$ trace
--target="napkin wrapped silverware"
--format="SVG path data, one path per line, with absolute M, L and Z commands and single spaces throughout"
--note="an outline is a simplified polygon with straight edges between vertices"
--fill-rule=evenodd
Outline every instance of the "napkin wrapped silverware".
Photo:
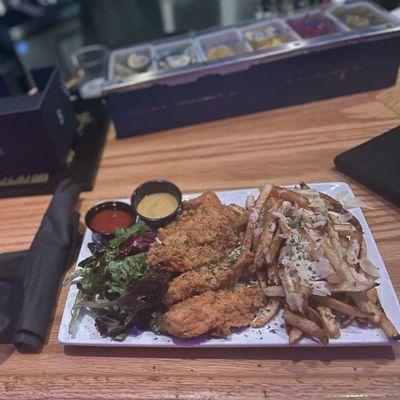
M 75 205 L 80 193 L 79 187 L 70 180 L 63 180 L 57 187 L 30 248 L 27 252 L 4 255 L 0 259 L 0 288 L 3 283 L 7 288 L 4 293 L 0 290 L 0 339 L 3 343 L 7 340 L 14 343 L 17 349 L 21 351 L 38 351 L 45 342 L 56 301 L 61 279 L 66 269 L 72 261 L 76 250 L 79 244 L 79 215 L 75 210 Z M 2 302 L 2 297 L 6 298 L 4 305 Z

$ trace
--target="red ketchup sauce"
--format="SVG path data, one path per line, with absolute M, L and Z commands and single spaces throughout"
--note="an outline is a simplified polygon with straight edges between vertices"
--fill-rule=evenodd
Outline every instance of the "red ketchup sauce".
M 92 229 L 99 232 L 106 233 L 113 233 L 119 228 L 125 228 L 129 226 L 133 223 L 133 219 L 131 215 L 125 211 L 117 210 L 102 210 L 97 213 L 92 219 L 90 224 Z

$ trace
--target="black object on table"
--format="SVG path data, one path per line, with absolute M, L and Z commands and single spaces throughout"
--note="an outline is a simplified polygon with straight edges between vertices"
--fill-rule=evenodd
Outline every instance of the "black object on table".
M 391 130 L 337 156 L 334 161 L 335 165 L 338 170 L 360 182 L 373 191 L 393 202 L 400 207 L 400 126 Z
M 73 160 L 63 169 L 47 173 L 27 175 L 19 175 L 8 177 L 4 177 L 0 176 L 0 198 L 36 195 L 47 194 L 51 194 L 57 185 L 62 179 L 69 178 L 77 184 L 82 191 L 90 191 L 93 187 L 106 137 L 109 123 L 109 119 L 106 108 L 101 99 L 94 99 L 88 100 L 78 99 L 73 104 L 78 124 L 75 130 L 74 141 L 72 145 L 72 149 L 74 156 Z
M 0 256 L 0 343 L 13 343 L 20 352 L 31 352 L 38 351 L 45 343 L 51 319 L 56 302 L 59 287 L 62 276 L 73 259 L 81 239 L 78 231 L 79 221 L 79 215 L 75 210 L 75 205 L 80 193 L 79 187 L 69 180 L 63 180 L 57 187 L 51 202 L 43 218 L 39 229 L 28 251 L 15 253 L 8 253 Z

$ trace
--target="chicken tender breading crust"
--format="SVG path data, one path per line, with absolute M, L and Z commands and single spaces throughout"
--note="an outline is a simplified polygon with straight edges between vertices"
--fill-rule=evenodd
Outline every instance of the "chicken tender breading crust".
M 211 260 L 215 261 L 228 255 L 239 244 L 238 225 L 238 213 L 233 207 L 222 205 L 220 201 L 214 192 L 207 192 L 195 199 L 185 202 L 183 206 L 183 211 L 176 220 L 164 228 L 160 228 L 158 232 L 158 241 L 152 244 L 147 255 L 147 262 L 149 266 L 161 265 L 169 271 L 181 273 L 205 264 Z
M 185 339 L 197 337 L 208 332 L 215 336 L 220 336 L 224 337 L 230 334 L 230 329 L 234 327 L 243 327 L 249 325 L 254 318 L 257 311 L 263 304 L 264 296 L 259 284 L 253 284 L 248 286 L 244 284 L 237 284 L 231 290 L 209 291 L 176 304 L 164 315 L 163 324 L 163 331 L 176 337 Z
M 169 306 L 172 304 L 208 290 L 216 290 L 227 287 L 233 284 L 246 273 L 248 268 L 253 261 L 253 254 L 247 250 L 237 255 L 226 257 L 214 264 L 207 264 L 202 266 L 197 269 L 188 271 L 182 274 L 176 278 L 170 283 L 168 291 L 164 299 L 165 304 Z

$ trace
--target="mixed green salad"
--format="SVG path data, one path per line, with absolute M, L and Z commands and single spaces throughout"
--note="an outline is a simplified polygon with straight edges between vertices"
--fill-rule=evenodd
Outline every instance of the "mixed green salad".
M 69 328 L 70 335 L 82 311 L 85 310 L 94 318 L 96 327 L 101 335 L 110 337 L 116 340 L 124 340 L 132 327 L 136 326 L 142 329 L 148 328 L 156 332 L 160 331 L 161 316 L 164 310 L 162 300 L 167 290 L 170 277 L 169 273 L 160 268 L 148 267 L 146 263 L 146 251 L 156 238 L 156 235 L 144 222 L 140 221 L 130 227 L 117 230 L 114 238 L 104 247 L 100 247 L 93 242 L 88 245 L 92 255 L 79 263 L 78 268 L 66 278 L 66 282 L 75 282 L 79 290 L 72 311 L 72 316 Z

